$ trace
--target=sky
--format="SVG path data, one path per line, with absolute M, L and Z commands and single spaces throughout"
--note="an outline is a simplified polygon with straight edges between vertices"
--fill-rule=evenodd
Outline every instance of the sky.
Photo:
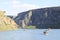
M 0 0 L 0 10 L 6 11 L 5 15 L 6 14 L 7 15 L 11 15 L 15 16 L 19 13 L 30 10 L 35 9 L 41 8 L 52 7 L 60 6 L 60 0 Z

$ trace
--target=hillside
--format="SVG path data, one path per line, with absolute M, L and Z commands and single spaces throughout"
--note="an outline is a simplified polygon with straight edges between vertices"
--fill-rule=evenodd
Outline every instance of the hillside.
M 0 31 L 9 30 L 14 30 L 18 28 L 17 24 L 11 19 L 8 17 L 4 15 L 5 11 L 0 11 Z
M 18 14 L 18 17 L 17 15 L 15 19 L 14 19 L 16 23 L 22 27 L 25 27 L 26 25 L 31 26 L 36 26 L 36 28 L 41 28 L 42 29 L 51 27 L 52 28 L 56 29 L 60 29 L 60 7 L 48 7 L 50 8 L 45 8 L 35 9 L 24 12 Z

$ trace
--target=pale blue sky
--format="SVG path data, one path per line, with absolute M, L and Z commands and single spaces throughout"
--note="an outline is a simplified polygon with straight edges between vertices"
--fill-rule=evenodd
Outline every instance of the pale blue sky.
M 21 12 L 22 12 L 33 9 L 42 8 L 47 7 L 51 7 L 60 6 L 60 0 L 0 0 L 0 10 L 5 10 L 7 15 L 16 15 Z

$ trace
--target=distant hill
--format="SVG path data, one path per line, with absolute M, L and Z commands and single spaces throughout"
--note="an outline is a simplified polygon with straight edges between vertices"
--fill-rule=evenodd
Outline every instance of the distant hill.
M 18 29 L 18 25 L 10 18 L 5 15 L 4 16 L 5 11 L 0 11 L 0 31 L 11 30 L 13 30 Z
M 8 17 L 12 19 L 13 20 L 14 20 L 16 16 L 9 15 L 5 15 Z
M 54 28 L 59 29 L 60 29 L 60 7 L 48 7 L 50 8 L 45 8 L 35 9 L 24 12 L 17 14 L 19 15 L 14 18 L 14 19 L 16 23 L 22 27 L 25 27 L 26 25 L 31 26 L 36 26 L 36 28 L 42 28 L 40 29 L 49 28 L 50 27 L 56 29 Z

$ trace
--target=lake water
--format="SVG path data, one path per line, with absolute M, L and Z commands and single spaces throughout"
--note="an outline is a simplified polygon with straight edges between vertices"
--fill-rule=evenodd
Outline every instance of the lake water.
M 10 31 L 0 32 L 0 40 L 60 40 L 60 29 L 53 29 L 49 31 L 48 30 L 48 35 L 44 35 L 43 32 L 44 31 L 47 29 L 24 29 L 26 30 L 22 29 L 20 29 L 18 30 Z

